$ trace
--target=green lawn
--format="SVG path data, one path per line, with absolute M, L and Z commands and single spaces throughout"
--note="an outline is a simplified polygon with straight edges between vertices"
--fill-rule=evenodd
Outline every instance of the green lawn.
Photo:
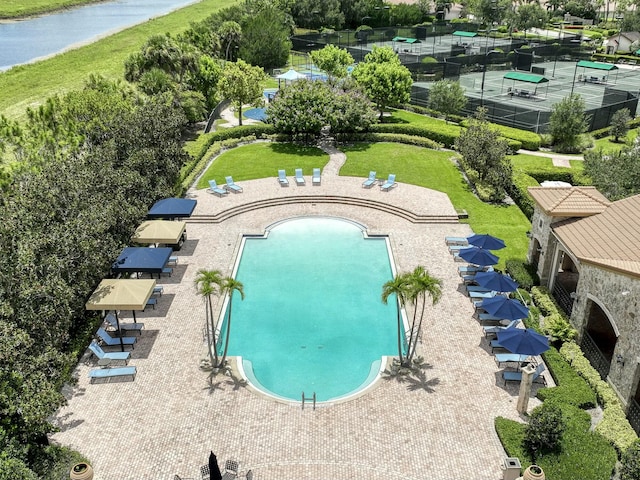
M 203 0 L 198 3 L 125 30 L 91 44 L 33 64 L 18 66 L 0 74 L 0 113 L 10 118 L 22 119 L 26 117 L 26 107 L 39 105 L 48 97 L 58 93 L 62 93 L 81 88 L 90 73 L 98 73 L 110 79 L 122 79 L 124 72 L 123 62 L 129 54 L 137 50 L 153 34 L 170 32 L 175 35 L 187 29 L 191 22 L 202 20 L 215 11 L 233 4 L 235 0 Z
M 611 136 L 595 140 L 594 150 L 602 149 L 606 153 L 618 151 L 625 145 L 625 141 L 628 143 L 633 142 L 638 135 L 638 129 L 634 129 L 629 131 L 625 137 L 621 137 L 619 142 L 614 142 L 614 138 Z
M 329 155 L 316 147 L 312 147 L 281 143 L 256 143 L 232 149 L 221 154 L 210 166 L 198 182 L 197 188 L 207 188 L 209 179 L 215 179 L 219 184 L 224 183 L 225 176 L 231 175 L 236 182 L 247 180 L 271 177 L 277 178 L 279 169 L 285 169 L 288 175 L 293 175 L 295 168 L 303 168 L 303 175 L 312 175 L 312 168 L 323 168 L 329 160 Z
M 449 128 L 456 129 L 459 131 L 463 129 L 459 125 L 452 123 L 448 123 L 443 120 L 425 115 L 423 115 L 405 110 L 398 109 L 400 110 L 391 109 L 391 119 L 385 119 L 385 123 L 405 123 L 420 126 L 441 126 L 445 125 Z
M 23 17 L 31 15 L 40 14 L 84 4 L 92 3 L 96 3 L 101 0 L 15 0 L 0 0 L 0 19 L 7 19 Z

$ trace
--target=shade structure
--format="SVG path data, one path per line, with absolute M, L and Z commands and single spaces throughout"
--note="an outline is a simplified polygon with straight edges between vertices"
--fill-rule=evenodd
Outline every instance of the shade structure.
M 480 305 L 486 312 L 495 317 L 508 320 L 514 320 L 528 317 L 529 311 L 527 307 L 517 300 L 511 299 L 501 295 L 496 295 L 495 297 L 484 299 Z
M 165 198 L 157 201 L 146 214 L 149 219 L 170 219 L 190 217 L 194 210 L 197 204 L 197 201 L 193 199 L 177 198 Z
M 186 223 L 182 221 L 149 220 L 142 223 L 137 229 L 132 238 L 135 243 L 144 244 L 178 244 L 180 241 L 186 228 Z
M 222 474 L 218 464 L 216 455 L 211 450 L 208 463 L 210 476 L 210 480 L 222 480 Z
M 511 292 L 517 290 L 518 286 L 517 282 L 505 275 L 494 271 L 487 272 L 477 272 L 474 279 L 477 284 L 485 288 L 499 292 Z
M 459 256 L 468 262 L 476 265 L 483 266 L 495 265 L 499 261 L 498 257 L 493 254 L 489 251 L 482 248 L 476 247 L 470 247 L 459 250 Z
M 159 248 L 139 247 L 125 247 L 122 251 L 112 266 L 113 273 L 136 273 L 140 272 L 147 273 L 156 273 L 161 274 L 163 269 L 167 263 L 172 252 L 172 248 L 166 247 Z
M 548 338 L 538 333 L 532 329 L 511 328 L 496 332 L 498 342 L 501 346 L 515 354 L 533 356 L 539 355 L 549 349 Z
M 488 234 L 476 234 L 466 238 L 468 243 L 474 246 L 490 250 L 498 250 L 504 248 L 506 246 L 503 240 Z
M 103 279 L 87 301 L 85 307 L 88 310 L 114 310 L 119 331 L 119 321 L 117 313 L 118 310 L 133 310 L 135 319 L 135 310 L 144 310 L 147 302 L 153 293 L 156 281 L 152 279 Z M 121 339 L 121 350 L 124 351 L 124 346 Z
M 282 80 L 291 81 L 306 78 L 306 75 L 300 73 L 293 69 L 290 69 L 286 72 L 276 76 L 277 79 Z

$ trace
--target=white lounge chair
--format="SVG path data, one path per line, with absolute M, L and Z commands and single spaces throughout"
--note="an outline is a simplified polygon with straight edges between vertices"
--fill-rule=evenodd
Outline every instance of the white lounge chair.
M 393 187 L 397 186 L 397 182 L 395 181 L 396 175 L 394 174 L 389 174 L 388 178 L 385 182 L 385 183 L 381 185 L 381 190 L 384 191 L 388 191 Z
M 89 372 L 90 382 L 93 383 L 93 380 L 97 378 L 109 378 L 121 376 L 132 376 L 134 381 L 137 371 L 135 366 L 126 366 L 124 367 L 112 367 L 93 369 Z
M 315 185 L 320 185 L 321 183 L 321 172 L 320 168 L 314 168 L 313 171 L 312 180 L 312 184 Z
M 285 170 L 278 170 L 278 179 L 281 186 L 288 186 L 289 184 L 288 179 L 287 179 Z
M 210 187 L 208 191 L 217 195 L 221 197 L 228 194 L 228 191 L 217 186 L 217 184 L 215 180 L 209 180 L 209 185 Z
M 88 347 L 93 354 L 100 360 L 105 359 L 115 361 L 124 361 L 126 364 L 130 358 L 130 352 L 105 352 L 100 346 L 94 338 Z
M 297 168 L 296 170 L 295 168 L 295 180 L 297 185 L 305 185 L 305 180 L 303 176 L 303 173 L 301 168 Z
M 243 191 L 242 187 L 238 186 L 233 180 L 231 176 L 226 176 L 225 178 L 226 184 L 226 188 L 234 193 L 239 193 Z
M 370 171 L 369 174 L 368 178 L 363 182 L 362 187 L 365 188 L 369 188 L 376 183 L 377 180 L 376 175 L 376 171 Z

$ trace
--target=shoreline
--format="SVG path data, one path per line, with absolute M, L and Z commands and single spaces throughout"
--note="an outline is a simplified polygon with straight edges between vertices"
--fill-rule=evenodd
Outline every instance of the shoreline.
M 89 5 L 108 2 L 113 0 L 77 0 L 77 3 L 50 8 L 44 8 L 32 13 L 13 16 L 0 16 L 0 23 L 15 23 L 51 14 L 73 9 Z

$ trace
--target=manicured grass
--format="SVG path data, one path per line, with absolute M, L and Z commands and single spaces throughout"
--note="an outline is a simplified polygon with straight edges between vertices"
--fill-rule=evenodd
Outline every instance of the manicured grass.
M 7 19 L 16 18 L 45 13 L 57 10 L 68 8 L 74 6 L 92 3 L 96 3 L 101 0 L 14 0 L 0 0 L 0 19 Z
M 279 169 L 285 169 L 289 177 L 294 176 L 294 168 L 303 168 L 303 175 L 312 175 L 312 168 L 323 168 L 329 160 L 329 156 L 317 147 L 300 146 L 292 144 L 270 143 L 256 143 L 232 149 L 220 155 L 209 167 L 198 182 L 197 188 L 207 188 L 209 179 L 215 179 L 219 184 L 224 182 L 225 176 L 231 175 L 236 182 L 254 179 L 273 177 L 275 183 Z
M 499 268 L 504 268 L 505 261 L 512 259 L 524 261 L 528 245 L 528 239 L 525 234 L 530 228 L 530 223 L 516 205 L 500 206 L 483 203 L 474 195 L 451 159 L 454 153 L 445 151 L 436 151 L 413 146 L 391 143 L 375 143 L 341 148 L 347 154 L 347 162 L 340 171 L 341 175 L 367 177 L 369 170 L 375 170 L 378 177 L 385 177 L 390 173 L 396 173 L 398 182 L 406 182 L 447 193 L 456 210 L 466 210 L 469 215 L 468 222 L 475 233 L 488 233 L 506 240 L 507 248 L 497 252 L 500 259 Z
M 628 143 L 633 142 L 638 135 L 638 129 L 633 129 L 628 132 L 625 138 L 621 137 L 619 142 L 614 142 L 614 137 L 610 136 L 595 140 L 594 150 L 602 149 L 606 153 L 613 152 L 621 150 L 624 145 L 625 147 L 625 141 Z
M 389 112 L 391 113 L 391 118 L 385 118 L 384 123 L 405 123 L 420 126 L 430 126 L 437 125 L 435 126 L 446 125 L 452 128 L 456 128 L 462 131 L 462 127 L 452 123 L 448 123 L 443 120 L 420 114 L 403 110 L 397 110 L 393 109 Z
M 18 66 L 0 74 L 0 114 L 16 119 L 25 119 L 26 107 L 39 105 L 49 96 L 81 88 L 90 73 L 97 73 L 111 79 L 122 79 L 124 74 L 123 62 L 129 54 L 137 50 L 151 35 L 169 32 L 175 35 L 187 29 L 191 22 L 202 20 L 215 11 L 233 4 L 235 0 L 203 0 L 198 3 L 125 30 L 91 44 L 33 64 Z

